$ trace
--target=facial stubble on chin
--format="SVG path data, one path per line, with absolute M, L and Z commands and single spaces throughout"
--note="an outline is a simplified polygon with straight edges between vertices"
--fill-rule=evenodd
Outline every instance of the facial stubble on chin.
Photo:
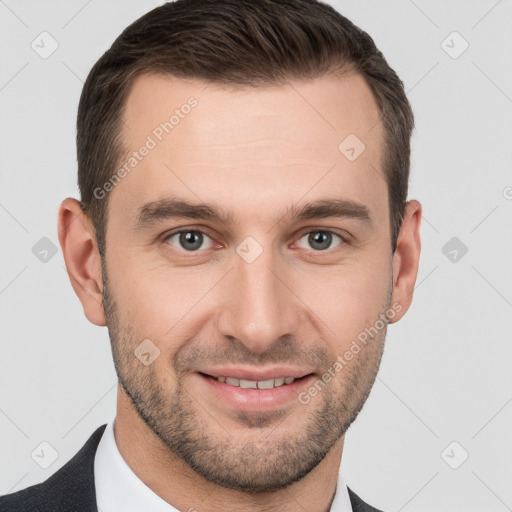
M 180 373 L 175 378 L 167 369 L 166 382 L 174 382 L 174 393 L 161 387 L 155 364 L 145 366 L 134 356 L 134 350 L 144 337 L 137 337 L 132 326 L 121 318 L 115 299 L 110 292 L 105 268 L 103 268 L 103 303 L 112 349 L 114 363 L 119 382 L 140 417 L 172 453 L 179 457 L 193 470 L 207 480 L 218 485 L 250 494 L 266 493 L 286 488 L 310 473 L 324 458 L 357 417 L 368 397 L 378 372 L 384 347 L 386 328 L 362 350 L 343 369 L 334 380 L 341 379 L 342 386 L 327 384 L 309 405 L 293 405 L 288 413 L 283 409 L 267 412 L 250 412 L 238 411 L 234 413 L 238 423 L 247 428 L 248 435 L 239 440 L 230 431 L 225 418 L 215 417 L 204 411 L 205 405 L 187 391 Z M 183 367 L 183 361 L 174 360 L 175 368 Z M 385 309 L 389 307 L 391 293 L 389 293 Z M 298 421 L 292 417 L 300 413 L 301 417 Z M 294 430 L 298 423 L 301 429 Z

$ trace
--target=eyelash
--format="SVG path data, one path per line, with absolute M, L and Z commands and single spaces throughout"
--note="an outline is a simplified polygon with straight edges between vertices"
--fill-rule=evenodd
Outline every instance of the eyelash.
M 312 229 L 308 228 L 308 231 L 302 231 L 298 238 L 299 241 L 305 236 L 314 233 L 327 233 L 339 238 L 342 241 L 333 249 L 329 248 L 324 250 L 320 250 L 308 249 L 309 252 L 321 254 L 330 254 L 334 251 L 336 251 L 336 247 L 350 245 L 350 242 L 348 236 L 344 236 L 334 231 L 327 229 L 319 229 L 321 228 Z M 193 228 L 181 229 L 168 233 L 163 236 L 163 242 L 165 242 L 172 247 L 182 253 L 189 254 L 193 257 L 209 249 L 201 249 L 192 251 L 188 251 L 184 249 L 180 249 L 167 242 L 170 238 L 183 233 L 188 233 L 192 232 L 204 235 L 214 242 L 213 238 L 209 236 L 206 232 L 200 229 L 192 227 Z

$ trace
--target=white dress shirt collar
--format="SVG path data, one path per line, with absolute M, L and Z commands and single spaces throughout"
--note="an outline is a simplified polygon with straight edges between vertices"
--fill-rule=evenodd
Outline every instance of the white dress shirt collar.
M 115 418 L 111 418 L 107 425 L 98 446 L 94 463 L 95 484 L 98 512 L 141 512 L 145 511 L 158 512 L 180 512 L 160 497 L 140 480 L 131 469 L 120 454 L 115 440 L 113 426 Z M 339 470 L 336 494 L 329 512 L 353 512 L 347 488 Z

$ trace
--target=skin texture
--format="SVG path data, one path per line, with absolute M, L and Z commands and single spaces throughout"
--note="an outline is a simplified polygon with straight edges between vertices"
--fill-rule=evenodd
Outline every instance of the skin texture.
M 236 409 L 216 398 L 198 372 L 223 365 L 257 369 L 283 366 L 303 368 L 320 378 L 366 329 L 393 309 L 392 323 L 399 320 L 410 306 L 419 263 L 421 203 L 409 200 L 395 255 L 391 253 L 387 187 L 381 166 L 383 133 L 374 97 L 362 77 L 353 74 L 262 88 L 235 89 L 199 81 L 143 74 L 136 80 L 127 101 L 124 136 L 127 155 L 142 146 L 154 129 L 192 96 L 198 103 L 109 193 L 105 263 L 102 267 L 91 223 L 75 199 L 64 199 L 59 214 L 60 240 L 71 281 L 90 322 L 108 326 L 119 383 L 115 435 L 120 452 L 137 476 L 162 498 L 180 510 L 225 511 L 296 510 L 327 511 L 333 498 L 346 430 L 358 415 L 374 383 L 384 348 L 386 325 L 305 405 L 295 398 L 269 411 Z M 137 226 L 137 214 L 144 204 L 170 197 L 210 204 L 233 214 L 232 225 L 205 219 L 166 219 Z M 321 199 L 346 198 L 366 206 L 371 220 L 331 217 L 296 221 L 286 216 L 290 209 Z M 350 134 L 355 134 L 367 147 L 355 161 L 349 161 L 337 147 Z M 147 338 L 161 351 L 151 365 L 143 365 L 133 352 Z M 236 250 L 249 235 L 255 239 L 263 252 L 251 264 L 244 260 Z M 179 229 L 202 231 L 196 251 L 169 232 Z M 319 231 L 333 233 L 325 250 L 308 235 Z

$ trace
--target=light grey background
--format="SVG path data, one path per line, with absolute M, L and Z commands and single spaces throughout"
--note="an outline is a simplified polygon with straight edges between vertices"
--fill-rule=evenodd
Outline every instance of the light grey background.
M 421 201 L 424 209 L 421 264 L 413 305 L 405 317 L 389 329 L 381 370 L 364 410 L 348 432 L 341 466 L 346 483 L 367 501 L 387 511 L 499 511 L 512 510 L 512 376 L 511 367 L 512 345 L 512 234 L 510 218 L 512 207 L 512 1 L 353 0 L 331 2 L 345 15 L 370 34 L 404 82 L 415 113 L 410 197 Z M 86 319 L 69 282 L 60 248 L 45 264 L 32 252 L 33 246 L 45 236 L 58 246 L 56 223 L 57 208 L 63 197 L 76 196 L 75 119 L 81 86 L 93 64 L 127 25 L 160 2 L 151 1 L 0 1 L 1 74 L 0 79 L 1 122 L 0 257 L 1 354 L 0 387 L 0 493 L 12 492 L 46 479 L 75 454 L 95 428 L 115 415 L 116 380 L 106 328 L 93 327 Z M 54 447 L 59 456 L 49 468 L 43 470 L 30 455 L 44 440 Z M 45 60 L 30 47 L 43 30 L 49 32 L 60 47 Z M 469 249 L 454 262 L 453 248 L 441 249 L 454 236 Z M 463 48 L 456 30 L 470 45 L 457 59 L 450 56 Z M 470 457 L 456 470 L 448 466 L 458 464 L 466 450 Z

